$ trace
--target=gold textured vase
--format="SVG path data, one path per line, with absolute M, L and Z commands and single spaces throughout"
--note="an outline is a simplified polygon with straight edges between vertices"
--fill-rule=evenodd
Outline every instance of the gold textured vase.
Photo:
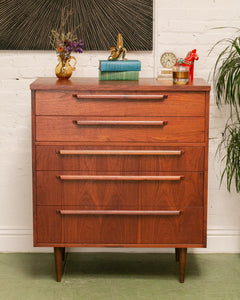
M 59 64 L 56 66 L 55 71 L 56 76 L 60 79 L 68 79 L 71 77 L 72 73 L 72 72 L 76 70 L 75 68 L 77 61 L 77 60 L 75 57 L 71 56 L 67 58 L 64 57 L 64 58 L 59 55 L 58 54 L 58 58 Z M 73 58 L 74 62 L 73 66 L 71 66 L 70 62 Z

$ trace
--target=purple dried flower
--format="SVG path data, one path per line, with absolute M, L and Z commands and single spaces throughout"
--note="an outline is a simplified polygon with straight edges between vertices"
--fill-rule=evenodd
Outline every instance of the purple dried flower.
M 73 48 L 76 48 L 76 44 L 77 45 L 76 41 L 73 41 L 70 46 Z
M 83 49 L 81 48 L 76 48 L 74 51 L 76 52 L 83 53 Z
M 78 47 L 81 47 L 81 49 L 84 45 L 83 41 L 81 40 L 79 41 L 78 42 L 76 46 Z
M 77 40 L 67 40 L 67 39 L 63 41 L 59 41 L 59 47 L 58 47 L 56 52 L 64 57 L 69 57 L 72 51 L 80 53 L 83 53 L 83 49 L 84 45 L 83 40 L 75 41 Z M 64 50 L 59 51 L 60 48 L 59 48 L 60 47 Z

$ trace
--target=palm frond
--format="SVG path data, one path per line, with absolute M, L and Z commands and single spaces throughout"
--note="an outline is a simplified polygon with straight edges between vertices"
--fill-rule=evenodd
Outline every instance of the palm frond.
M 224 161 L 225 166 L 221 176 L 220 182 L 221 184 L 225 176 L 227 180 L 227 188 L 230 192 L 231 188 L 233 179 L 235 180 L 235 187 L 237 192 L 240 192 L 240 125 L 239 120 L 236 122 L 231 124 L 227 123 L 224 129 L 221 142 L 218 147 L 217 152 L 221 155 L 222 151 L 226 151 L 226 154 L 222 158 L 223 163 Z
M 226 44 L 225 48 L 219 54 L 213 69 L 213 81 L 216 103 L 219 108 L 223 104 L 229 105 L 230 109 L 230 113 L 228 121 L 227 121 L 223 132 L 221 141 L 217 149 L 217 153 L 221 155 L 224 153 L 222 160 L 224 163 L 224 169 L 221 175 L 220 184 L 226 176 L 227 182 L 227 188 L 230 192 L 234 179 L 235 183 L 236 191 L 240 193 L 240 113 L 239 115 L 240 100 L 240 29 L 237 29 L 237 37 L 233 38 L 225 38 L 216 43 L 211 49 L 210 54 L 215 47 L 223 43 Z

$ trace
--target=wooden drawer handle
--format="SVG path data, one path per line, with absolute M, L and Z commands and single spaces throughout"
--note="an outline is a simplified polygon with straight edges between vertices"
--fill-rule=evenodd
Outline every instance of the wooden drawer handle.
M 90 100 L 88 99 L 97 100 L 120 100 L 157 100 L 162 101 L 168 98 L 168 95 L 120 95 L 114 94 L 116 95 L 106 94 L 94 94 L 96 95 L 88 94 L 87 95 L 81 94 L 73 94 L 72 96 L 77 99 L 79 100 L 83 100 L 85 99 Z
M 132 156 L 139 155 L 143 155 L 143 156 L 147 155 L 166 156 L 180 156 L 185 152 L 182 150 L 133 150 L 56 150 L 57 154 L 64 155 L 134 155 Z
M 77 125 L 81 125 L 94 126 L 98 125 L 107 126 L 163 126 L 167 125 L 167 121 L 134 121 L 128 120 L 130 121 L 114 120 L 74 120 L 73 123 Z
M 67 181 L 80 180 L 78 181 L 87 180 L 92 180 L 119 181 L 179 181 L 185 177 L 181 175 L 179 176 L 118 176 L 112 175 L 114 176 L 104 175 L 59 175 L 56 177 L 63 181 Z
M 59 213 L 62 215 L 138 215 L 148 215 L 167 216 L 173 216 L 180 215 L 182 211 L 181 210 L 173 211 L 160 211 L 136 210 L 59 210 Z

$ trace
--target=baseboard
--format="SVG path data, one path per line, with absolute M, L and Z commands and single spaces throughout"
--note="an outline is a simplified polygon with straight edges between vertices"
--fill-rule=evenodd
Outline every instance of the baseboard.
M 208 237 L 207 248 L 199 248 L 189 249 L 189 253 L 240 253 L 240 229 L 232 228 L 209 228 L 208 231 Z M 32 234 L 33 232 L 31 228 L 24 227 L 18 228 L 0 227 L 0 252 L 52 252 L 52 248 L 48 248 L 38 247 L 40 248 L 33 247 L 33 239 Z M 173 252 L 173 249 L 167 248 L 99 248 L 72 248 L 68 251 L 75 252 L 132 252 L 140 253 L 142 252 L 147 253 L 151 252 L 162 253 L 169 253 Z
M 31 228 L 25 227 L 0 227 L 0 252 L 52 252 L 52 248 L 37 248 L 33 247 L 33 231 Z
M 219 228 L 210 228 L 207 233 L 208 235 L 207 242 L 207 246 L 206 253 L 240 253 L 240 229 L 236 228 L 223 228 L 225 229 Z M 199 249 L 193 250 L 197 252 L 202 252 L 203 248 L 202 250 Z

